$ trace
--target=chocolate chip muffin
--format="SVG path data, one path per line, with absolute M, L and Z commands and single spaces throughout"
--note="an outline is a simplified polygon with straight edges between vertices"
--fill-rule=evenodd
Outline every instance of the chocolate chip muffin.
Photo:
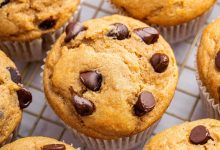
M 16 68 L 14 64 L 4 53 L 0 51 L 0 88 L 1 92 L 0 103 L 0 145 L 2 145 L 7 142 L 10 142 L 13 137 L 15 133 L 14 133 L 20 122 L 22 117 L 22 109 L 26 108 L 26 107 L 31 103 L 32 99 L 31 93 L 24 88 L 21 82 L 21 78 L 20 74 Z
M 209 11 L 212 7 L 215 4 L 216 0 L 205 0 L 207 1 L 199 0 L 194 0 L 193 2 L 190 0 L 174 0 L 176 1 L 170 0 L 163 1 L 153 0 L 110 0 L 112 4 L 122 12 L 122 13 L 135 18 L 152 25 L 155 25 L 161 33 L 168 41 L 173 43 L 181 41 L 197 33 L 200 27 L 204 24 L 210 13 Z
M 220 149 L 220 121 L 212 119 L 202 119 L 204 120 L 200 120 L 191 122 L 187 122 L 182 124 L 163 131 L 152 138 L 149 142 L 144 148 L 144 150 L 158 150 L 162 149 L 171 150 L 187 150 L 191 149 L 200 150 L 204 149 L 211 150 L 215 150 Z
M 43 77 L 44 83 L 44 88 L 47 100 L 59 117 L 70 127 L 87 136 L 100 139 L 115 139 L 135 135 L 149 128 L 160 119 L 170 103 L 174 93 L 178 76 L 178 71 L 175 58 L 169 45 L 159 34 L 157 30 L 143 23 L 128 17 L 124 17 L 119 15 L 114 15 L 106 17 L 87 21 L 83 23 L 71 23 L 67 26 L 66 31 L 57 41 L 50 52 L 46 60 Z
M 10 0 L 1 0 L 0 3 L 0 40 L 1 42 L 0 47 L 5 51 L 14 56 L 13 52 L 18 53 L 23 56 L 24 50 L 27 54 L 26 49 L 32 52 L 33 60 L 37 57 L 42 50 L 46 50 L 54 41 L 59 35 L 63 26 L 64 26 L 77 10 L 80 0 L 40 0 L 42 1 L 34 0 L 30 1 L 24 0 L 16 0 L 18 1 Z M 33 54 L 38 54 L 37 56 Z
M 40 137 L 28 137 L 17 140 L 14 142 L 10 144 L 8 144 L 1 148 L 1 150 L 75 150 L 74 148 L 69 145 L 51 138 L 46 137 L 42 137 L 38 136 Z
M 220 118 L 219 106 L 220 100 L 220 85 L 219 87 L 220 81 L 220 39 L 219 41 L 220 35 L 220 19 L 217 19 L 217 20 L 211 23 L 204 29 L 201 40 L 198 50 L 197 55 L 197 77 L 201 93 L 201 97 L 205 104 L 207 105 L 208 111 L 207 111 L 212 117 L 216 118 Z

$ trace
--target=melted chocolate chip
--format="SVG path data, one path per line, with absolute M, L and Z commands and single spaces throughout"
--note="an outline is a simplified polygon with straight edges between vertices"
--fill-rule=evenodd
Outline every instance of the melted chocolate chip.
M 56 20 L 52 19 L 48 19 L 44 21 L 39 24 L 39 28 L 42 30 L 46 30 L 50 29 L 54 27 L 56 23 Z
M 146 27 L 144 28 L 139 28 L 134 30 L 134 31 L 146 44 L 151 45 L 149 44 L 154 44 L 156 41 L 157 43 L 157 41 L 159 37 L 159 33 L 155 28 L 151 27 Z
M 84 72 L 80 74 L 80 79 L 81 81 L 86 87 L 87 88 L 93 91 L 98 91 L 100 89 L 102 82 L 102 75 L 96 71 L 87 71 L 89 72 Z
M 115 39 L 119 40 L 123 40 L 127 38 L 129 38 L 129 31 L 127 27 L 123 24 L 119 23 L 115 23 L 114 25 L 113 23 L 113 28 L 107 35 L 107 36 L 112 37 Z
M 216 69 L 217 67 L 220 71 L 220 51 L 219 51 L 216 56 L 215 59 L 215 63 Z
M 2 7 L 10 2 L 10 0 L 2 0 L 2 2 L 0 4 L 0 9 Z
M 46 145 L 42 147 L 42 150 L 66 150 L 66 148 L 64 144 L 48 144 L 50 145 Z
M 197 144 L 195 145 L 202 144 L 200 145 L 206 144 L 209 139 L 210 139 L 214 140 L 213 139 L 210 135 L 208 129 L 204 126 L 201 125 L 194 127 L 191 132 L 190 135 L 189 139 L 192 144 Z
M 73 97 L 73 104 L 78 114 L 80 114 L 82 116 L 86 116 L 90 115 L 95 111 L 95 107 L 93 103 L 91 101 L 84 98 L 80 97 L 76 95 Z
M 154 95 L 153 97 L 152 93 L 145 91 L 143 92 L 139 95 L 138 100 L 134 106 L 134 110 L 136 115 L 140 117 L 149 112 L 153 110 L 155 106 L 156 102 L 155 101 Z
M 150 61 L 150 62 L 152 66 L 153 67 L 155 72 L 160 73 L 164 72 L 167 68 L 169 64 L 169 57 L 167 55 L 159 53 L 154 54 L 151 58 Z
M 71 22 L 71 24 L 70 22 L 66 28 L 66 32 L 65 30 L 66 34 L 66 38 L 64 39 L 66 43 L 71 41 L 73 39 L 81 32 L 86 30 L 87 28 L 82 25 L 82 24 L 78 22 L 79 23 L 75 23 Z
M 17 91 L 17 92 L 19 103 L 21 109 L 23 109 L 29 106 L 32 101 L 32 95 L 29 91 L 24 88 L 21 89 Z
M 16 69 L 11 67 L 7 67 L 8 71 L 9 70 L 11 77 L 12 81 L 18 84 L 19 83 L 21 83 L 21 76 L 18 70 Z

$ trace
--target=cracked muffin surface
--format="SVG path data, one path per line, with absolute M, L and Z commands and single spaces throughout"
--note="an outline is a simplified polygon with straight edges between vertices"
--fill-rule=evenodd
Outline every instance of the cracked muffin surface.
M 23 88 L 23 86 L 21 82 L 21 78 L 20 74 L 16 68 L 15 64 L 1 51 L 0 52 L 0 89 L 1 93 L 0 102 L 0 144 L 1 144 L 6 141 L 20 123 L 22 114 L 22 109 L 28 106 L 30 103 L 32 99 L 31 95 L 27 90 Z
M 77 8 L 79 4 L 80 0 L 0 0 L 0 39 L 5 40 L 24 41 L 38 38 L 42 35 L 46 33 L 55 31 L 64 25 L 72 15 Z
M 132 135 L 141 132 L 159 120 L 169 105 L 173 96 L 177 82 L 178 72 L 174 55 L 171 48 L 156 30 L 139 21 L 130 18 L 116 15 L 106 17 L 87 21 L 82 24 L 77 23 L 68 25 L 66 31 L 58 40 L 52 48 L 47 57 L 44 68 L 44 73 L 43 77 L 44 83 L 44 90 L 48 101 L 52 108 L 66 124 L 80 132 L 92 137 L 104 139 L 112 139 Z
M 215 101 L 215 103 L 220 103 L 220 76 L 220 27 L 220 19 L 217 19 L 217 20 L 211 23 L 204 29 L 201 40 L 198 50 L 197 55 L 197 65 L 199 76 L 199 78 L 202 82 L 203 86 L 205 86 L 210 94 L 212 99 L 213 97 Z
M 207 1 L 199 0 L 194 0 L 193 2 L 190 0 L 111 0 L 112 4 L 126 13 L 130 16 L 143 21 L 150 24 L 154 24 L 158 25 L 169 26 L 181 24 L 192 20 L 200 16 L 208 10 L 215 4 L 216 0 L 205 0 Z
M 159 149 L 168 150 L 218 150 L 220 147 L 220 121 L 212 119 L 202 119 L 204 120 L 199 120 L 191 122 L 187 122 L 173 127 L 165 130 L 155 136 L 150 140 L 148 144 L 146 144 L 143 150 L 161 150 Z M 193 129 L 195 132 L 195 129 L 200 132 L 195 135 L 194 136 Z M 194 140 L 199 141 L 199 139 L 201 143 L 191 143 L 194 142 L 196 141 Z M 206 131 L 202 131 L 204 127 Z M 207 134 L 199 134 L 203 132 Z
M 19 139 L 14 142 L 11 143 L 6 145 L 1 148 L 0 149 L 3 150 L 36 150 L 75 150 L 74 148 L 69 145 L 52 138 L 44 137 L 36 136 L 38 137 L 28 137 Z

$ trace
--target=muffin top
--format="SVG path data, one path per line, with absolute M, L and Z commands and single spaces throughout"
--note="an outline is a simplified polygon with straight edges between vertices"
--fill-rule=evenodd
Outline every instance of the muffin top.
M 38 38 L 42 35 L 49 32 L 53 32 L 63 26 L 65 22 L 69 19 L 75 10 L 76 10 L 80 0 L 0 0 L 0 40 L 4 40 L 23 41 L 32 40 Z
M 198 51 L 197 56 L 197 64 L 199 75 L 199 77 L 205 87 L 206 87 L 212 98 L 214 98 L 216 103 L 219 103 L 220 97 L 220 19 L 218 19 L 210 24 L 205 28 L 203 32 L 202 37 Z
M 1 148 L 1 150 L 75 150 L 74 148 L 69 145 L 51 138 L 46 137 L 42 137 L 38 136 L 40 137 L 28 137 L 17 140 L 16 141 L 6 145 Z
M 0 52 L 0 89 L 1 93 L 0 100 L 0 144 L 4 142 L 9 136 L 13 132 L 20 122 L 22 114 L 22 109 L 26 107 L 30 104 L 31 100 L 31 95 L 27 90 L 22 87 L 20 74 L 16 68 L 13 62 L 1 51 Z
M 192 20 L 201 15 L 214 5 L 215 1 L 217 0 L 194 0 L 192 3 L 192 0 L 140 0 L 111 0 L 111 1 L 116 7 L 120 9 L 128 15 L 148 23 L 153 24 L 167 26 L 169 26 L 181 24 Z
M 86 21 L 82 24 L 78 23 L 71 23 L 67 26 L 66 31 L 58 40 L 55 44 L 47 57 L 44 69 L 44 87 L 47 99 L 55 111 L 68 125 L 85 134 L 92 137 L 104 139 L 112 139 L 135 134 L 144 130 L 150 126 L 160 118 L 167 108 L 170 103 L 174 93 L 178 76 L 176 61 L 172 50 L 165 40 L 159 35 L 156 29 L 150 27 L 145 24 L 134 19 L 117 15 Z
M 204 120 L 200 120 L 191 122 L 187 122 L 182 124 L 165 130 L 155 136 L 150 140 L 148 144 L 145 145 L 144 150 L 158 150 L 162 149 L 167 150 L 200 150 L 204 149 L 209 150 L 216 150 L 220 149 L 220 121 L 212 119 L 202 119 Z

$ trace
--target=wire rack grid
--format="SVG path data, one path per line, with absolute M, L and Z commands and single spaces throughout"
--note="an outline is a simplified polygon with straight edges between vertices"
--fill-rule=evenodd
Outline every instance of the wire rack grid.
M 189 39 L 179 44 L 172 45 L 177 61 L 179 69 L 179 81 L 175 95 L 173 100 L 170 106 L 162 118 L 159 124 L 155 130 L 154 129 L 153 135 L 165 129 L 177 124 L 181 123 L 185 121 L 189 121 L 207 117 L 206 116 L 201 106 L 201 102 L 199 99 L 199 92 L 196 81 L 195 76 L 195 72 L 194 61 L 196 50 L 197 48 L 192 44 L 194 38 L 189 38 Z M 44 98 L 44 94 L 41 88 L 41 80 L 40 73 L 42 72 L 41 68 L 42 62 L 28 63 L 20 62 L 16 62 L 17 65 L 22 74 L 24 81 L 26 87 L 32 92 L 33 96 L 33 101 L 29 108 L 23 111 L 24 113 L 20 128 L 18 133 L 18 137 L 35 136 L 39 135 L 51 137 L 55 138 L 59 140 L 63 140 L 68 143 L 72 143 L 75 147 L 79 147 L 79 141 L 77 141 L 64 125 L 59 121 L 59 119 L 45 102 Z M 115 13 L 115 12 L 111 7 L 107 0 L 87 0 L 82 2 L 82 9 L 80 19 L 82 21 L 93 18 L 101 17 Z M 220 0 L 215 6 L 213 12 L 207 22 L 207 23 L 217 18 L 220 13 Z

